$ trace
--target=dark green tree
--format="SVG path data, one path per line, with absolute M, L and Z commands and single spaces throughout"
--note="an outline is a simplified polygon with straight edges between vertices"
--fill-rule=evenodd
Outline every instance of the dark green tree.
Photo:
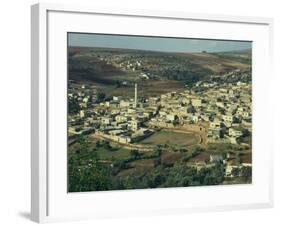
M 105 97 L 106 97 L 105 93 L 101 92 L 98 92 L 97 95 L 97 102 L 101 102 L 104 101 Z
M 140 159 L 141 155 L 138 150 L 134 149 L 130 151 L 130 155 L 133 160 L 135 160 Z

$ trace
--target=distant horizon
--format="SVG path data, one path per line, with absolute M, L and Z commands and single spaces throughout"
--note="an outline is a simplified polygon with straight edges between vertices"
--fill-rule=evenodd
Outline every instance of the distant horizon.
M 70 32 L 68 35 L 68 47 L 93 48 L 122 49 L 145 51 L 163 52 L 186 53 L 197 53 L 205 51 L 209 53 L 235 51 L 252 50 L 252 42 L 250 41 L 217 40 L 209 39 L 181 38 L 160 37 L 140 36 L 120 35 L 98 34 L 74 33 Z
M 152 52 L 170 53 L 180 53 L 184 54 L 195 53 L 204 53 L 202 52 L 211 53 L 216 53 L 231 52 L 235 52 L 251 50 L 252 48 L 241 49 L 237 50 L 232 50 L 220 51 L 214 52 L 204 51 L 192 52 L 188 52 L 170 51 L 153 50 L 137 49 L 129 48 L 107 47 L 102 47 L 84 46 L 69 46 L 67 47 L 74 48 L 89 48 L 104 49 L 108 49 L 125 50 L 133 50 L 137 51 Z

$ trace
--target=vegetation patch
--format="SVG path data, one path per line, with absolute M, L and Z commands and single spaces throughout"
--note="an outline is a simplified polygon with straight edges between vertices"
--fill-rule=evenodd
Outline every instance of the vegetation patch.
M 175 132 L 167 130 L 162 130 L 156 132 L 152 135 L 145 139 L 140 142 L 140 143 L 145 144 L 152 145 L 150 144 L 162 145 L 166 145 L 171 146 L 169 145 L 176 146 L 188 146 L 196 144 L 199 142 L 199 136 L 193 133 L 185 133 Z

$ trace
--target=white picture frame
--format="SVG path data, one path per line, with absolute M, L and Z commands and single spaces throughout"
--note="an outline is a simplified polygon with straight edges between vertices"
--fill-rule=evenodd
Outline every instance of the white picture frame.
M 31 217 L 33 221 L 42 222 L 105 218 L 125 216 L 170 214 L 203 211 L 226 210 L 273 207 L 273 179 L 272 142 L 269 134 L 265 132 L 267 130 L 272 119 L 270 109 L 270 83 L 272 79 L 272 39 L 273 23 L 272 19 L 266 18 L 197 14 L 181 12 L 171 12 L 136 10 L 112 9 L 105 9 L 41 3 L 32 6 L 31 15 L 32 28 L 31 35 L 32 50 L 31 83 L 32 92 L 31 127 L 32 131 L 31 160 Z M 253 101 L 254 109 L 253 130 L 258 131 L 253 134 L 254 167 L 254 181 L 252 185 L 219 186 L 187 188 L 156 189 L 152 191 L 146 190 L 115 191 L 95 193 L 89 192 L 81 194 L 68 194 L 65 185 L 66 178 L 65 151 L 52 151 L 58 147 L 65 147 L 65 134 L 60 133 L 65 127 L 65 121 L 61 120 L 66 114 L 64 107 L 66 83 L 65 76 L 66 60 L 58 58 L 64 54 L 65 47 L 60 48 L 65 41 L 61 35 L 71 31 L 80 31 L 96 33 L 116 33 L 129 34 L 141 34 L 173 36 L 207 38 L 206 32 L 213 28 L 211 37 L 215 38 L 249 40 L 254 41 L 253 60 Z M 115 17 L 121 18 L 125 24 L 135 23 L 140 31 L 123 27 L 103 26 L 96 28 L 85 21 L 92 20 L 101 23 L 105 20 L 104 25 L 111 24 Z M 179 26 L 190 25 L 189 35 L 181 33 Z M 153 30 L 153 26 L 143 26 L 154 22 L 159 24 L 159 30 Z M 54 106 L 59 107 L 58 119 L 54 118 Z M 161 29 L 166 22 L 168 28 L 175 23 L 174 29 L 169 30 Z M 62 73 L 61 77 L 54 80 L 53 73 Z M 137 197 L 138 207 L 129 201 Z M 146 207 L 143 201 L 146 197 L 150 202 Z M 202 199 L 191 198 L 199 194 L 202 195 Z M 224 36 L 219 28 L 225 28 Z M 267 124 L 261 121 L 267 117 Z M 62 138 L 58 142 L 54 136 Z M 262 148 L 266 148 L 266 152 L 262 152 Z M 267 103 L 261 107 L 261 102 Z M 164 202 L 162 201 L 164 197 L 168 199 Z M 228 197 L 232 192 L 233 198 Z M 55 62 L 61 63 L 59 67 Z M 55 44 L 52 40 L 57 40 Z M 266 76 L 262 77 L 265 72 Z M 59 164 L 60 160 L 64 160 Z

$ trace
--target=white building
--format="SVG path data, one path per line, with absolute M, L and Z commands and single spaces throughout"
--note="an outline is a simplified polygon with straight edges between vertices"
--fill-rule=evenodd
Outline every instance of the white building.
M 108 117 L 104 117 L 101 119 L 101 123 L 104 125 L 110 125 L 113 120 L 111 120 L 113 119 Z
M 168 114 L 166 117 L 166 119 L 170 121 L 174 121 L 176 117 L 175 116 L 174 114 Z
M 232 123 L 234 121 L 234 117 L 231 115 L 222 115 L 222 117 L 224 121 Z
M 120 107 L 129 107 L 130 106 L 130 102 L 128 101 L 121 100 L 120 103 Z
M 243 132 L 240 130 L 232 128 L 229 128 L 229 136 L 235 137 L 239 137 L 243 135 Z
M 80 118 L 84 118 L 85 116 L 85 111 L 84 110 L 80 110 L 79 115 Z
M 192 99 L 191 102 L 194 107 L 201 107 L 202 105 L 202 103 L 201 99 Z
M 219 162 L 223 161 L 223 156 L 219 154 L 213 154 L 211 155 L 210 156 L 210 162 Z

